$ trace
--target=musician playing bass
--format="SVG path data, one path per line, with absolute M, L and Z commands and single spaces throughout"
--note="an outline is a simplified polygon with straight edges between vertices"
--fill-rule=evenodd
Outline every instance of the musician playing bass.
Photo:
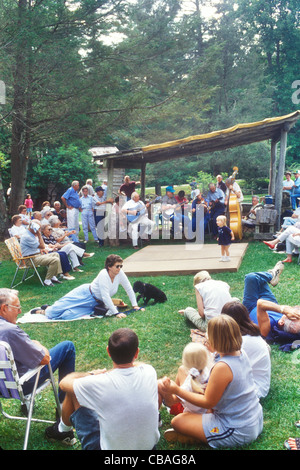
M 133 192 L 130 199 L 122 206 L 122 213 L 126 215 L 129 224 L 128 228 L 130 236 L 131 236 L 134 249 L 138 249 L 138 239 L 140 235 L 142 239 L 143 238 L 147 238 L 151 234 L 153 229 L 155 225 L 154 221 L 150 220 L 148 217 L 148 213 L 147 208 L 149 207 L 149 203 L 145 205 L 143 201 L 140 200 L 140 196 L 137 192 Z

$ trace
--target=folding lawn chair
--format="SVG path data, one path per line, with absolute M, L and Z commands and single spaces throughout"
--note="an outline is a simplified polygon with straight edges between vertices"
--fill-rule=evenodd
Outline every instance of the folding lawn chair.
M 34 256 L 30 256 L 24 257 L 22 255 L 21 248 L 18 240 L 15 236 L 5 240 L 5 243 L 11 255 L 13 260 L 16 264 L 16 270 L 10 287 L 13 288 L 32 277 L 36 274 L 43 287 L 44 284 L 33 261 Z M 13 285 L 19 270 L 24 270 L 23 276 L 21 281 L 17 284 Z M 30 276 L 27 277 L 28 272 L 31 268 L 35 272 Z
M 8 343 L 0 340 L 0 411 L 7 419 L 22 420 L 27 420 L 23 449 L 23 451 L 27 449 L 29 435 L 31 423 L 33 421 L 53 424 L 54 421 L 32 418 L 35 396 L 43 390 L 47 386 L 51 384 L 53 391 L 59 416 L 61 416 L 61 408 L 50 362 L 47 366 L 38 366 L 37 368 L 30 370 L 20 378 L 16 366 L 11 348 Z M 25 405 L 27 413 L 27 417 L 8 415 L 3 409 L 1 402 L 6 399 L 16 399 L 21 401 L 22 405 Z M 49 369 L 50 378 L 43 383 L 39 388 L 38 385 L 40 372 L 43 367 L 48 367 Z M 35 381 L 32 393 L 25 396 L 23 390 L 23 385 L 35 375 Z

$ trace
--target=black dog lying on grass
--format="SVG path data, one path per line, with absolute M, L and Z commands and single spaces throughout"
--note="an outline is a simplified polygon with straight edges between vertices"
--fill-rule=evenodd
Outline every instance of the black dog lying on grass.
M 133 289 L 135 293 L 140 293 L 137 297 L 137 303 L 142 298 L 146 306 L 150 299 L 154 299 L 154 301 L 153 305 L 157 303 L 157 302 L 162 303 L 163 303 L 168 300 L 164 292 L 155 286 L 152 285 L 147 283 L 144 283 L 140 281 L 136 281 L 133 285 Z

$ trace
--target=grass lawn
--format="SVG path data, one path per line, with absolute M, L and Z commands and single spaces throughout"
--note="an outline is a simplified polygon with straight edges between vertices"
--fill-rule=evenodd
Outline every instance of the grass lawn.
M 165 375 L 175 378 L 175 374 L 180 363 L 182 351 L 186 343 L 190 341 L 190 325 L 177 313 L 179 309 L 188 306 L 195 306 L 192 276 L 162 276 L 142 278 L 167 292 L 168 301 L 163 305 L 149 305 L 145 312 L 138 312 L 131 314 L 125 319 L 110 318 L 58 323 L 20 325 L 33 339 L 37 339 L 50 349 L 57 342 L 68 339 L 73 341 L 77 350 L 76 370 L 89 370 L 93 368 L 104 367 L 110 368 L 111 364 L 105 350 L 109 336 L 115 329 L 126 326 L 136 331 L 140 341 L 140 360 L 151 364 L 155 367 L 158 377 Z M 248 450 L 282 450 L 284 440 L 289 437 L 298 437 L 294 422 L 300 418 L 299 352 L 287 353 L 281 352 L 277 345 L 271 345 L 272 367 L 272 378 L 270 394 L 262 402 L 264 413 L 264 429 L 257 441 L 242 449 Z M 18 287 L 23 313 L 32 308 L 46 303 L 50 304 L 73 288 L 83 283 L 90 282 L 103 267 L 106 256 L 111 253 L 117 253 L 124 259 L 134 251 L 130 245 L 115 248 L 105 247 L 101 249 L 90 241 L 87 246 L 87 252 L 95 251 L 95 257 L 85 260 L 84 273 L 75 273 L 76 279 L 51 288 L 42 287 L 34 277 Z M 230 283 L 232 295 L 242 298 L 244 275 L 252 271 L 264 271 L 270 269 L 279 259 L 283 259 L 284 255 L 274 254 L 260 242 L 249 239 L 249 246 L 238 273 L 225 273 L 211 276 Z M 299 291 L 299 268 L 295 259 L 293 264 L 287 266 L 283 272 L 279 284 L 273 288 L 279 303 L 294 305 L 300 304 Z M 9 421 L 0 416 L 0 445 L 3 449 L 12 450 L 22 449 L 25 424 L 17 421 Z M 48 442 L 44 436 L 44 430 L 47 425 L 33 423 L 29 440 L 29 449 L 40 450 L 57 450 L 62 449 L 61 445 Z M 9 287 L 15 267 L 3 242 L 0 246 L 0 257 L 2 261 L 0 268 L 0 287 Z M 54 419 L 54 401 L 48 388 L 37 398 L 34 415 Z M 158 444 L 158 450 L 193 449 L 210 450 L 204 446 L 193 447 L 167 443 L 164 439 L 163 432 L 170 427 L 171 416 L 167 413 L 166 409 L 162 409 L 163 425 L 161 429 L 161 438 Z M 5 404 L 9 411 L 19 411 L 19 403 L 11 400 Z M 125 292 L 121 288 L 117 296 L 128 302 Z M 81 448 L 77 446 L 69 451 Z M 137 278 L 130 278 L 133 283 Z

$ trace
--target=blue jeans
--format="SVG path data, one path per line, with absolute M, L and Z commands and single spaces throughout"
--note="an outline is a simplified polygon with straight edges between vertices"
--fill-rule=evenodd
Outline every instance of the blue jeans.
M 100 443 L 100 429 L 99 420 L 97 414 L 92 410 L 85 407 L 79 407 L 70 417 L 71 422 L 76 431 L 76 432 L 81 444 L 82 450 L 101 450 Z
M 75 359 L 76 353 L 74 344 L 70 341 L 64 341 L 51 348 L 49 352 L 51 359 L 50 363 L 53 371 L 53 374 L 58 368 L 59 381 L 68 374 L 75 371 Z M 49 377 L 49 371 L 47 366 L 41 369 L 38 385 L 39 386 L 46 381 Z M 34 385 L 35 377 L 34 377 L 26 383 L 23 388 L 25 395 L 31 393 Z M 58 394 L 60 403 L 62 403 L 66 394 L 59 389 Z
M 268 272 L 255 272 L 249 274 L 245 276 L 244 287 L 243 302 L 244 306 L 248 309 L 249 313 L 257 306 L 257 300 L 261 298 L 275 303 L 278 303 L 275 297 L 270 288 L 269 283 L 272 278 L 272 274 Z

